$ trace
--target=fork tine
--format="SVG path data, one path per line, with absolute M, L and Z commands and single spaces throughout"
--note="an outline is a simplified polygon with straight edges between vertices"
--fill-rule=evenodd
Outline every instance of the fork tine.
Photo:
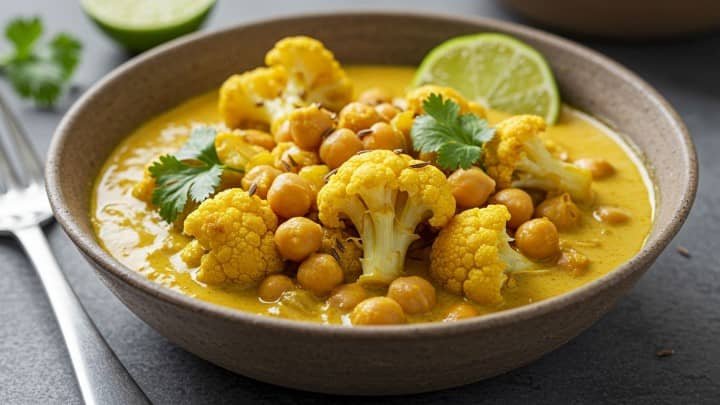
M 19 157 L 18 162 L 22 167 L 23 171 L 29 176 L 28 184 L 35 182 L 43 182 L 42 166 L 35 152 L 29 142 L 27 135 L 18 120 L 0 93 L 0 112 L 6 127 L 10 135 L 11 141 L 14 145 Z
M 11 188 L 15 188 L 19 186 L 19 181 L 15 172 L 11 167 L 4 147 L 3 142 L 0 141 L 0 186 L 5 188 L 3 189 L 8 192 Z

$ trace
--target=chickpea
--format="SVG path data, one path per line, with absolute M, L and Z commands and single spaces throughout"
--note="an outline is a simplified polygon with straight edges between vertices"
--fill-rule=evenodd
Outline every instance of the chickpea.
M 341 267 L 331 255 L 320 253 L 314 253 L 302 262 L 298 268 L 297 279 L 301 286 L 318 296 L 326 295 L 343 282 L 343 273 Z
M 375 123 L 382 121 L 382 117 L 380 115 L 373 107 L 357 102 L 347 104 L 340 112 L 338 120 L 338 127 L 343 128 L 347 128 L 355 132 L 371 127 Z
M 479 315 L 479 312 L 471 305 L 467 303 L 460 303 L 455 305 L 448 311 L 446 316 L 443 321 L 446 322 L 455 321 L 463 319 L 471 318 Z
M 581 218 L 581 214 L 580 209 L 575 205 L 568 193 L 563 194 L 548 198 L 535 208 L 535 217 L 546 217 L 556 226 L 558 230 L 569 230 L 579 225 Z
M 309 219 L 302 217 L 295 217 L 289 219 L 281 224 L 277 229 L 274 235 L 274 240 L 279 252 L 284 259 L 295 261 L 302 261 L 310 255 L 318 250 L 322 244 L 322 237 L 323 233 L 322 228 L 319 224 Z
M 359 303 L 352 312 L 350 318 L 353 325 L 388 325 L 406 323 L 406 318 L 402 308 L 397 302 L 390 298 L 384 297 L 373 297 L 365 300 Z
M 517 246 L 524 255 L 534 259 L 544 259 L 556 255 L 559 251 L 559 237 L 557 229 L 553 223 L 546 218 L 536 218 L 528 221 L 522 224 L 517 230 L 515 234 L 515 241 Z
M 597 220 L 601 222 L 613 225 L 618 225 L 626 223 L 631 219 L 630 215 L 624 210 L 620 208 L 614 207 L 605 206 L 601 206 L 593 211 L 593 217 Z
M 292 138 L 290 132 L 290 123 L 286 119 L 280 126 L 276 131 L 273 136 L 276 144 L 283 142 L 291 142 Z
M 511 215 L 511 217 L 507 224 L 512 228 L 517 228 L 531 218 L 534 210 L 532 198 L 527 192 L 517 188 L 507 188 L 499 191 L 489 199 L 489 204 L 501 204 L 506 206 Z
M 252 129 L 242 131 L 242 133 L 246 142 L 262 147 L 268 150 L 272 150 L 275 146 L 275 141 L 273 136 L 266 132 L 258 130 Z
M 571 272 L 574 276 L 578 276 L 587 269 L 590 263 L 589 259 L 584 255 L 571 248 L 562 249 L 561 255 L 558 260 L 557 265 L 562 268 Z
M 359 303 L 367 298 L 367 291 L 359 284 L 353 283 L 351 284 L 345 284 L 338 287 L 333 290 L 330 297 L 328 298 L 328 302 L 331 306 L 345 311 L 349 311 L 356 307 Z
M 312 191 L 308 182 L 304 179 L 293 173 L 282 173 L 275 178 L 267 193 L 267 200 L 272 210 L 279 216 L 284 218 L 288 218 L 305 215 L 309 210 L 312 204 Z
M 335 169 L 363 148 L 363 143 L 354 132 L 346 128 L 342 128 L 333 132 L 325 139 L 320 147 L 319 153 L 321 160 L 327 164 L 331 169 Z
M 362 141 L 364 148 L 369 150 L 378 149 L 394 150 L 397 149 L 405 149 L 405 138 L 400 132 L 395 130 L 390 124 L 383 122 L 378 122 L 371 126 L 368 134 L 362 137 Z
M 585 158 L 574 161 L 574 165 L 587 170 L 592 174 L 593 179 L 597 180 L 606 178 L 612 175 L 615 171 L 614 167 L 606 160 L 601 158 Z
M 305 150 L 314 151 L 320 145 L 323 136 L 333 127 L 334 123 L 330 113 L 325 110 L 321 109 L 315 104 L 310 106 L 293 110 L 288 116 L 289 132 L 292 139 L 297 146 Z
M 392 101 L 392 97 L 390 93 L 386 90 L 382 88 L 375 87 L 366 90 L 361 93 L 358 98 L 357 101 L 361 103 L 374 106 L 383 103 L 389 103 Z
M 394 280 L 390 285 L 388 289 L 387 296 L 397 302 L 407 314 L 418 314 L 430 311 L 435 305 L 437 300 L 435 289 L 432 284 L 423 278 L 418 276 L 410 276 L 408 277 L 401 277 Z
M 266 199 L 268 191 L 275 178 L 283 172 L 269 165 L 261 165 L 251 168 L 242 179 L 242 186 L 245 191 L 249 190 L 254 183 L 255 185 L 255 195 L 257 195 L 261 198 Z
M 451 187 L 452 193 L 459 207 L 464 209 L 478 207 L 482 206 L 495 189 L 495 181 L 479 168 L 474 167 L 467 169 L 459 169 L 454 172 L 448 177 L 448 181 Z
M 389 103 L 382 103 L 375 107 L 376 110 L 383 119 L 387 121 L 391 121 L 400 111 L 397 107 Z
M 263 301 L 270 302 L 278 301 L 284 292 L 289 291 L 295 288 L 295 285 L 292 279 L 284 275 L 278 274 L 267 276 L 258 287 L 258 295 Z
M 301 168 L 308 166 L 317 164 L 319 161 L 318 154 L 312 151 L 307 151 L 302 149 L 290 142 L 278 145 L 273 151 L 273 154 L 276 158 L 275 163 L 275 167 L 279 169 L 296 173 L 300 171 Z

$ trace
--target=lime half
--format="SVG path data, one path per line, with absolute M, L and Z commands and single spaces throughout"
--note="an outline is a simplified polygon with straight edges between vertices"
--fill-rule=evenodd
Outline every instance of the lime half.
M 491 33 L 483 33 L 450 39 L 435 48 L 425 57 L 417 71 L 412 85 L 434 84 L 451 87 L 459 91 L 468 98 L 491 108 L 513 114 L 534 114 L 544 117 L 549 125 L 556 121 L 560 108 L 560 99 L 555 80 L 550 67 L 540 53 L 525 43 L 506 35 Z
M 111 37 L 131 51 L 143 51 L 159 44 L 196 30 L 202 24 L 217 0 L 81 0 L 82 7 L 97 25 Z

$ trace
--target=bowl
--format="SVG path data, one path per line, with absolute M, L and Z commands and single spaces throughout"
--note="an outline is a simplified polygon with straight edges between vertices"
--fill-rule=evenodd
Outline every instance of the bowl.
M 531 20 L 569 33 L 619 39 L 645 40 L 695 34 L 720 28 L 720 3 L 715 0 L 687 0 L 683 1 L 667 0 L 607 0 L 603 1 L 591 0 L 547 0 L 543 1 L 529 0 L 500 0 L 508 7 Z
M 125 63 L 89 89 L 64 117 L 53 138 L 46 170 L 48 194 L 57 219 L 109 289 L 131 310 L 169 340 L 204 359 L 245 376 L 286 387 L 335 394 L 402 394 L 436 390 L 475 382 L 524 365 L 561 346 L 594 323 L 625 294 L 665 248 L 688 215 L 697 187 L 697 164 L 693 144 L 680 118 L 657 92 L 631 72 L 595 52 L 558 37 L 521 26 L 487 19 L 404 13 L 321 14 L 279 18 L 176 40 Z M 504 32 L 528 42 L 546 56 L 555 72 L 563 100 L 597 117 L 622 133 L 641 153 L 655 181 L 657 200 L 655 221 L 644 249 L 615 271 L 570 293 L 523 307 L 454 323 L 437 323 L 355 328 L 322 325 L 260 316 L 210 304 L 156 284 L 118 262 L 97 243 L 89 218 L 89 200 L 94 178 L 115 145 L 141 123 L 191 97 L 219 86 L 227 76 L 262 64 L 264 54 L 280 38 L 301 33 L 319 38 L 346 64 L 386 64 L 417 65 L 431 48 L 450 37 L 485 31 Z

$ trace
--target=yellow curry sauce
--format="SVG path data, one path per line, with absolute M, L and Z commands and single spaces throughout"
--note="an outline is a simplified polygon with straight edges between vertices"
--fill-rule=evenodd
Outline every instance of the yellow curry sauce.
M 192 124 L 222 122 L 217 109 L 218 92 L 212 92 L 192 99 L 142 125 L 115 149 L 100 172 L 92 196 L 91 217 L 98 240 L 120 262 L 160 284 L 205 301 L 249 312 L 327 323 L 349 323 L 347 316 L 309 295 L 293 305 L 261 302 L 255 289 L 242 289 L 234 285 L 208 286 L 196 280 L 195 269 L 190 269 L 179 257 L 180 251 L 190 240 L 177 229 L 165 223 L 156 212 L 132 195 L 132 187 L 142 178 L 145 166 L 157 156 L 177 150 L 185 142 Z M 603 157 L 615 167 L 616 173 L 608 178 L 592 182 L 596 197 L 592 207 L 582 206 L 582 224 L 572 231 L 559 233 L 563 244 L 574 248 L 589 258 L 591 265 L 582 274 L 575 275 L 558 267 L 548 267 L 546 271 L 527 272 L 513 275 L 503 293 L 505 300 L 500 307 L 485 307 L 437 288 L 438 302 L 430 313 L 407 316 L 410 322 L 442 320 L 451 305 L 465 301 L 475 306 L 481 314 L 524 305 L 568 292 L 608 273 L 630 258 L 640 250 L 651 227 L 653 211 L 652 189 L 639 161 L 617 136 L 591 118 L 568 107 L 564 107 L 558 122 L 547 130 L 545 137 L 558 143 L 575 159 L 586 157 Z M 353 66 L 345 68 L 358 92 L 368 88 L 380 86 L 399 96 L 404 95 L 415 71 L 410 67 Z M 594 220 L 591 209 L 601 205 L 621 207 L 632 215 L 627 224 L 610 225 Z M 428 261 L 413 259 L 410 254 L 406 266 L 406 273 L 427 274 Z M 494 123 L 507 116 L 499 112 L 489 111 L 489 122 Z

